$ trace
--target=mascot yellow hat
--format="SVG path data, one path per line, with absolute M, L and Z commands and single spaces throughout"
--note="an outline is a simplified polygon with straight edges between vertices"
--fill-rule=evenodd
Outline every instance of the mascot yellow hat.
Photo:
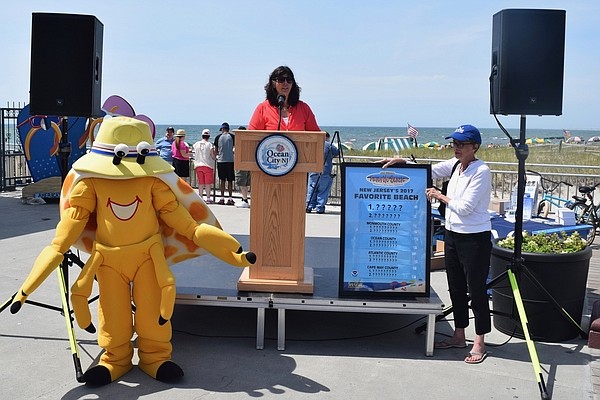
M 143 121 L 132 118 L 119 116 L 120 117 L 104 118 L 90 152 L 79 159 L 73 164 L 73 169 L 79 172 L 88 172 L 116 179 L 124 179 L 170 173 L 175 169 L 159 156 L 154 145 L 149 125 Z

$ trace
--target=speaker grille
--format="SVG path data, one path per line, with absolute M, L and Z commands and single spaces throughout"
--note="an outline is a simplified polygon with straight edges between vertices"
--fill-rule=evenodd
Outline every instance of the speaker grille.
M 499 114 L 540 115 L 562 115 L 564 63 L 565 10 L 506 9 L 499 12 L 493 16 L 492 50 L 492 68 L 497 68 L 492 78 L 491 112 Z
M 30 111 L 32 115 L 87 116 L 100 116 L 101 70 L 103 26 L 94 16 L 68 14 L 32 13 L 32 36 L 30 82 Z

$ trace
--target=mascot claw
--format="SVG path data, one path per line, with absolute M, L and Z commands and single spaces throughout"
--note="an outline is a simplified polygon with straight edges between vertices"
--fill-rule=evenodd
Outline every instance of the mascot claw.
M 84 330 L 92 334 L 96 333 L 96 329 L 93 323 L 90 323 Z
M 255 264 L 257 259 L 256 254 L 250 251 L 245 254 L 245 257 L 249 264 Z
M 10 310 L 12 314 L 15 314 L 20 311 L 20 310 L 25 302 L 28 295 L 23 292 L 23 290 L 18 290 L 20 291 L 15 294 Z
M 21 309 L 22 305 L 22 303 L 20 302 L 15 302 L 11 305 L 10 310 L 10 312 L 13 314 L 15 314 Z

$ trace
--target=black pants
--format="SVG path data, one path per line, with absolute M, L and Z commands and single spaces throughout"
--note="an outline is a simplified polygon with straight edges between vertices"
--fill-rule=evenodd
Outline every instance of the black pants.
M 185 178 L 190 177 L 190 171 L 189 167 L 190 161 L 188 160 L 182 160 L 173 158 L 173 165 L 175 169 L 175 173 L 180 177 L 181 177 Z
M 455 328 L 466 328 L 469 324 L 469 316 L 468 301 L 470 295 L 475 322 L 475 331 L 479 336 L 491 332 L 491 321 L 486 281 L 489 273 L 490 257 L 492 245 L 491 240 L 491 235 L 489 231 L 479 233 L 463 234 L 446 230 L 445 235 L 445 264 L 455 323 Z

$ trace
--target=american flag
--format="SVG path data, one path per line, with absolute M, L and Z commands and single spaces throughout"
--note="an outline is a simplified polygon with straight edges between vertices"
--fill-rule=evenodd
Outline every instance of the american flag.
M 418 130 L 409 124 L 408 123 L 408 128 L 407 132 L 409 137 L 414 139 L 415 138 L 417 137 L 419 133 Z

